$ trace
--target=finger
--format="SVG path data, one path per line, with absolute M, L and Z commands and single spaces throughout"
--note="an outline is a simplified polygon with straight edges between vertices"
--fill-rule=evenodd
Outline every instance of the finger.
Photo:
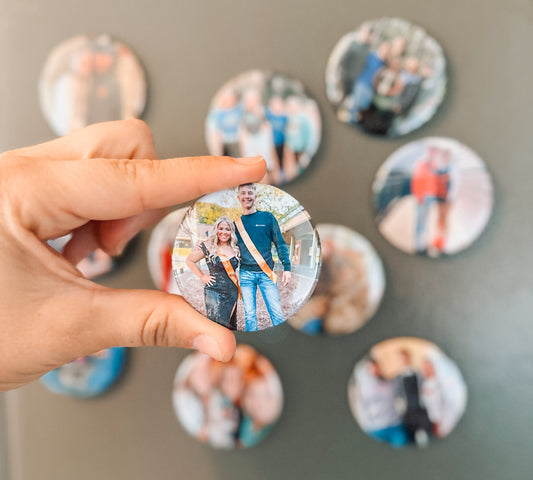
M 65 258 L 73 264 L 76 265 L 84 258 L 100 247 L 98 235 L 98 226 L 96 222 L 88 222 L 72 232 L 72 236 L 63 249 L 62 254 Z
M 150 210 L 136 216 L 114 221 L 100 222 L 88 222 L 74 231 L 71 238 L 63 250 L 63 256 L 72 263 L 76 265 L 79 261 L 98 248 L 102 249 L 106 253 L 111 256 L 117 256 L 122 254 L 128 243 L 142 230 L 153 225 L 162 219 L 167 213 L 168 209 L 159 209 L 157 210 Z
M 95 332 L 97 348 L 107 348 L 111 346 L 162 346 L 191 348 L 196 349 L 220 361 L 227 361 L 232 358 L 236 344 L 234 335 L 227 329 L 206 318 L 195 310 L 180 296 L 147 290 L 118 290 L 103 288 L 98 288 L 94 293 L 89 311 L 88 320 L 91 324 L 91 332 Z
M 44 143 L 30 147 L 19 149 L 12 152 L 16 155 L 30 157 L 36 159 L 67 160 L 97 158 L 141 158 L 156 159 L 157 157 L 150 128 L 143 121 L 133 118 L 125 120 L 97 123 L 75 131 L 63 137 Z
M 129 241 L 135 237 L 140 231 L 145 229 L 154 225 L 166 216 L 168 212 L 168 208 L 161 208 L 163 209 L 149 210 L 137 215 L 123 219 L 101 222 L 99 230 L 99 241 L 100 247 L 110 255 L 120 255 L 124 250 Z
M 185 202 L 207 193 L 232 187 L 242 183 L 255 182 L 261 179 L 267 169 L 263 157 L 237 158 L 207 156 L 178 158 L 165 160 L 124 160 L 102 159 L 81 160 L 74 162 L 62 162 L 59 168 L 57 162 L 33 164 L 31 177 L 20 175 L 17 179 L 24 191 L 31 189 L 36 177 L 45 179 L 39 195 L 35 200 L 39 205 L 24 203 L 24 195 L 19 198 L 21 214 L 25 226 L 36 233 L 40 238 L 53 238 L 58 232 L 80 227 L 87 220 L 113 220 L 138 215 L 147 210 L 158 209 Z M 54 222 L 45 222 L 43 217 L 53 214 Z

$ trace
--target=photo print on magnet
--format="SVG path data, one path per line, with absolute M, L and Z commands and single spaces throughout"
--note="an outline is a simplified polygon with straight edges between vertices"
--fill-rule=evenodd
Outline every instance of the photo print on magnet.
M 233 189 L 225 190 L 201 197 L 185 216 L 177 234 L 173 252 L 173 270 L 180 291 L 186 300 L 197 310 L 212 320 L 233 330 L 256 331 L 279 325 L 295 314 L 309 298 L 315 286 L 320 268 L 320 245 L 317 234 L 310 221 L 310 216 L 300 203 L 288 194 L 272 186 L 260 184 L 245 184 Z
M 310 335 L 328 334 L 333 335 L 350 334 L 362 327 L 375 313 L 382 299 L 385 287 L 385 276 L 383 266 L 380 258 L 370 243 L 362 236 L 348 227 L 330 224 L 319 224 L 316 228 L 320 240 L 322 265 L 317 285 L 309 301 L 288 321 L 291 326 Z
M 81 398 L 90 398 L 104 393 L 115 383 L 120 376 L 123 370 L 126 358 L 126 348 L 122 347 L 113 348 L 102 350 L 94 354 L 79 358 L 76 360 L 53 370 L 42 377 L 41 381 L 52 393 Z
M 42 111 L 51 128 L 57 135 L 62 136 L 93 123 L 140 117 L 146 105 L 147 85 L 144 71 L 138 59 L 129 47 L 106 34 L 80 35 L 69 39 L 54 48 L 47 59 L 39 79 L 39 94 Z
M 276 371 L 269 360 L 249 345 L 239 344 L 232 360 L 226 363 L 216 361 L 203 354 L 196 352 L 187 356 L 176 371 L 172 399 L 177 418 L 188 433 L 199 440 L 215 448 L 228 450 L 247 448 L 256 445 L 266 437 L 281 414 L 283 406 L 283 395 L 282 384 Z
M 187 208 L 182 208 L 171 212 L 156 225 L 152 231 L 147 249 L 147 256 L 149 271 L 154 285 L 159 289 L 168 293 L 176 294 L 180 294 L 172 270 L 172 252 L 177 233 L 183 219 L 187 211 Z
M 327 95 L 340 121 L 357 127 L 366 133 L 393 138 L 405 135 L 419 128 L 432 118 L 445 96 L 447 80 L 446 60 L 440 45 L 421 28 L 403 19 L 386 17 L 365 22 L 357 29 L 343 36 L 335 46 L 330 56 L 326 70 L 326 83 Z
M 465 411 L 467 400 L 467 389 L 461 373 L 455 363 L 434 344 L 422 339 L 410 337 L 398 337 L 381 342 L 373 347 L 368 355 L 356 364 L 348 383 L 348 396 L 350 408 L 360 427 L 370 436 L 379 441 L 385 442 L 396 448 L 412 445 L 425 447 L 434 440 L 449 435 L 459 421 Z
M 317 103 L 306 92 L 301 82 L 283 75 L 265 70 L 250 70 L 239 75 L 225 84 L 215 95 L 211 103 L 206 122 L 206 139 L 209 151 L 213 155 L 240 157 L 262 155 L 266 161 L 268 172 L 262 182 L 274 185 L 280 185 L 293 180 L 307 168 L 318 149 L 321 137 L 321 118 Z
M 484 163 L 476 153 L 456 140 L 438 137 L 429 137 L 406 144 L 395 151 L 378 170 L 373 185 L 373 199 L 378 229 L 390 243 L 405 253 L 427 255 L 433 257 L 455 254 L 467 248 L 481 235 L 491 216 L 494 199 L 492 179 Z

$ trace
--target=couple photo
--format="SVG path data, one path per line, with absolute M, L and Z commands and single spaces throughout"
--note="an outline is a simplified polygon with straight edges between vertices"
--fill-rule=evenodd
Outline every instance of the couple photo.
M 233 330 L 256 331 L 282 324 L 307 298 L 316 280 L 319 265 L 317 261 L 318 241 L 307 214 L 297 202 L 285 193 L 273 187 L 254 184 L 244 184 L 233 190 L 229 190 L 206 196 L 194 206 L 186 217 L 177 235 L 173 258 L 174 269 L 180 290 L 188 301 L 211 320 Z M 302 245 L 307 245 L 308 255 L 302 256 Z

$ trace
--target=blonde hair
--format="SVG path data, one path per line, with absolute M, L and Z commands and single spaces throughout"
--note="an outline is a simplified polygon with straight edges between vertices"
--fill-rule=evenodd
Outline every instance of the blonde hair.
M 211 231 L 210 231 L 208 240 L 205 242 L 211 255 L 217 254 L 218 246 L 218 235 L 217 233 L 219 225 L 224 222 L 228 224 L 231 230 L 231 234 L 229 244 L 233 249 L 238 259 L 240 256 L 240 250 L 237 244 L 237 239 L 235 231 L 235 227 L 231 219 L 227 216 L 220 216 L 216 221 Z

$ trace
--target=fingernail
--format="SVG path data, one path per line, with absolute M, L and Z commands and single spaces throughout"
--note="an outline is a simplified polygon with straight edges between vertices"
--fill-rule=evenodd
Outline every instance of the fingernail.
M 254 157 L 249 157 L 235 158 L 235 162 L 245 165 L 253 165 L 262 162 L 264 162 L 264 158 L 261 156 L 258 156 Z
M 195 337 L 192 343 L 192 347 L 200 352 L 205 354 L 209 356 L 218 361 L 222 361 L 222 355 L 219 347 L 216 341 L 211 337 L 205 334 L 202 334 L 196 337 Z

